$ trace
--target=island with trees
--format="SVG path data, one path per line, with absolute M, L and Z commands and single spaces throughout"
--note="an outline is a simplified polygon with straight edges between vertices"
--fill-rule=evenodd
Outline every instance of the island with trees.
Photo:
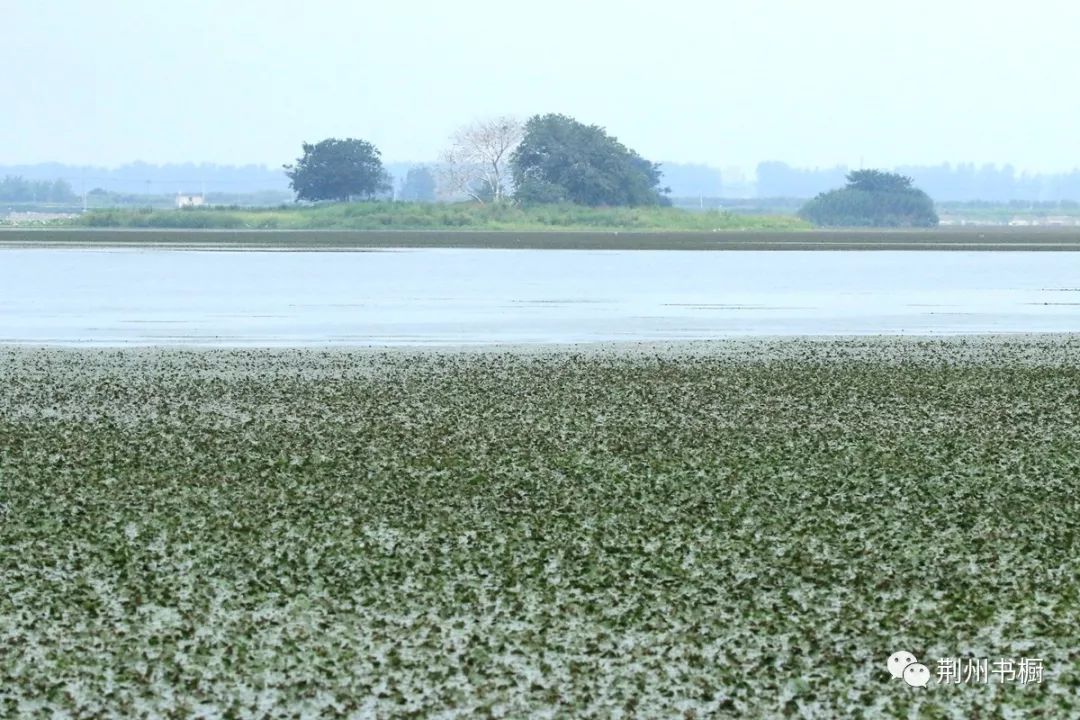
M 294 204 L 267 208 L 201 207 L 166 210 L 105 209 L 87 212 L 69 222 L 75 226 L 252 229 L 328 229 L 585 230 L 598 229 L 659 231 L 786 230 L 819 227 L 931 227 L 939 224 L 933 201 L 906 176 L 877 170 L 849 172 L 846 187 L 822 193 L 802 206 L 797 215 L 743 214 L 720 209 L 696 211 L 672 207 L 660 164 L 647 159 L 599 125 L 585 123 L 564 114 L 535 114 L 523 123 L 510 115 L 479 119 L 456 129 L 438 163 L 410 168 L 398 193 L 374 143 L 358 138 L 328 138 L 316 143 L 302 142 L 300 158 L 283 167 L 295 197 Z

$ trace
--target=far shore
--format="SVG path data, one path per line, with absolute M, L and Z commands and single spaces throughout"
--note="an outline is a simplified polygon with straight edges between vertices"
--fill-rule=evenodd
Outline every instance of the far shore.
M 447 230 L 304 230 L 53 228 L 0 228 L 0 248 L 150 248 L 166 250 L 347 251 L 390 249 L 542 249 L 565 250 L 689 250 L 693 251 L 752 250 L 847 250 L 1080 251 L 1080 228 L 988 228 L 775 230 L 671 231 L 624 231 L 605 229 L 583 231 Z

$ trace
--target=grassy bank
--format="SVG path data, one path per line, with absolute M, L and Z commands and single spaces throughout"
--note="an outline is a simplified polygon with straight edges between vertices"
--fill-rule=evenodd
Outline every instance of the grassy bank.
M 76 351 L 0 349 L 0 645 L 0 716 L 58 715 L 478 717 L 1072 717 L 1080 711 L 1075 637 L 1080 623 L 1080 394 L 1080 349 L 1073 338 L 997 341 L 746 341 L 695 352 L 657 349 L 611 354 L 587 351 L 434 353 L 281 351 Z M 888 676 L 884 659 L 904 648 L 932 667 L 943 657 L 1040 657 L 1047 668 L 1042 684 L 936 684 L 917 691 Z
M 802 229 L 809 226 L 796 218 L 784 216 L 749 216 L 717 211 L 695 213 L 675 208 L 648 207 L 636 208 L 593 208 L 569 205 L 522 207 L 507 205 L 360 202 L 356 203 L 270 208 L 195 208 L 179 210 L 94 210 L 71 221 L 72 226 L 118 228 L 254 229 L 310 230 L 319 229 L 357 230 L 511 230 L 516 231 L 609 229 L 614 230 L 669 231 L 768 230 Z

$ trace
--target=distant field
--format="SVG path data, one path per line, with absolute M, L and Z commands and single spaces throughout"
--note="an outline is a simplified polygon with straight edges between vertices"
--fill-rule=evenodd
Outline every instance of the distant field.
M 230 249 L 327 250 L 458 247 L 463 248 L 625 250 L 1057 250 L 1080 250 L 1080 229 L 1038 228 L 949 228 L 929 230 L 843 230 L 683 232 L 633 231 L 465 231 L 357 231 L 311 230 L 289 231 L 243 230 L 58 229 L 0 229 L 0 247 L 33 246 L 149 246 L 167 248 Z
M 944 340 L 750 341 L 691 346 L 455 352 L 0 350 L 0 717 L 557 717 L 606 718 L 1077 717 L 1080 713 L 1077 637 L 1080 617 L 1080 348 L 1074 336 Z M 885 658 L 897 650 L 912 652 L 936 674 L 938 658 L 1041 658 L 1046 671 L 1041 683 L 970 683 L 913 689 L 888 675 Z

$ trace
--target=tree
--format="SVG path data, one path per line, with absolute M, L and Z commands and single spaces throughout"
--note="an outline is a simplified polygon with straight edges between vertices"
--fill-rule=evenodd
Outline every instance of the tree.
M 28 180 L 20 176 L 13 176 L 7 175 L 0 182 L 0 201 L 26 202 L 53 203 L 71 202 L 77 199 L 70 185 L 67 181 L 60 179 L 51 182 L 42 180 Z
M 451 139 L 451 146 L 444 154 L 442 160 L 441 179 L 444 186 L 451 192 L 465 195 L 478 202 L 501 202 L 508 194 L 508 163 L 512 152 L 521 141 L 523 129 L 519 120 L 509 116 L 479 120 L 458 129 Z
M 510 159 L 517 199 L 528 203 L 570 202 L 593 206 L 644 205 L 671 204 L 664 195 L 669 189 L 658 187 L 661 176 L 659 165 L 646 160 L 595 125 L 587 126 L 565 115 L 549 114 L 530 118 L 526 123 L 524 137 Z
M 425 202 L 434 202 L 436 198 L 435 194 L 436 186 L 435 177 L 429 168 L 425 166 L 409 168 L 399 196 L 401 200 Z
M 912 177 L 875 170 L 860 170 L 848 173 L 846 187 L 819 194 L 800 209 L 799 215 L 819 226 L 918 227 L 929 227 L 937 225 L 939 220 L 932 199 L 924 192 L 914 187 Z
M 886 172 L 874 169 L 851 171 L 846 175 L 847 189 L 874 192 L 905 193 L 913 190 L 913 178 L 899 174 Z
M 290 186 L 296 192 L 298 200 L 336 200 L 347 201 L 354 197 L 368 198 L 391 189 L 390 177 L 383 168 L 379 152 L 372 144 L 362 140 L 349 138 L 342 140 L 330 138 L 316 144 L 302 143 L 303 156 L 297 160 L 295 165 L 285 165 L 286 174 L 290 179 Z

